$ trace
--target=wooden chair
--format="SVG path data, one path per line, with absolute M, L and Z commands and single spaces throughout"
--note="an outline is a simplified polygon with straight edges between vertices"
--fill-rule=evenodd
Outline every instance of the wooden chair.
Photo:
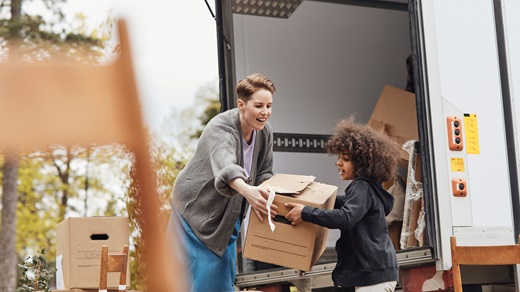
M 164 225 L 160 217 L 158 197 L 151 161 L 148 150 L 148 137 L 145 131 L 130 51 L 130 44 L 124 20 L 119 20 L 116 27 L 119 34 L 120 52 L 114 60 L 108 64 L 100 66 L 67 63 L 63 60 L 54 59 L 50 62 L 29 63 L 13 59 L 0 63 L 0 150 L 9 152 L 38 146 L 57 145 L 98 144 L 102 145 L 115 143 L 126 145 L 135 155 L 135 177 L 140 189 L 138 196 L 142 213 L 143 228 L 145 272 L 148 291 L 188 291 L 185 273 L 185 264 L 166 242 L 164 235 Z M 181 241 L 171 243 L 180 249 Z
M 126 245 L 123 246 L 123 252 L 120 254 L 108 254 L 108 245 L 103 245 L 101 250 L 100 273 L 99 292 L 107 292 L 107 283 L 108 273 L 116 272 L 120 272 L 118 292 L 126 292 L 126 280 L 128 260 L 129 259 L 128 252 L 128 246 Z
M 458 246 L 456 240 L 456 236 L 451 236 L 450 241 L 451 245 L 452 263 L 452 268 L 454 288 L 454 292 L 462 292 L 462 282 L 461 278 L 460 265 L 511 265 L 520 264 L 520 234 L 519 237 L 519 243 L 514 245 L 486 246 Z

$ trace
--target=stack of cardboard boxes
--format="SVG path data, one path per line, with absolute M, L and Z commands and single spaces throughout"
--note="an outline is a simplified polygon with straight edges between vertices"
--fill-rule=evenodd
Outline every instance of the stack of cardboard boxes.
M 418 141 L 418 127 L 415 94 L 404 90 L 387 85 L 384 88 L 370 118 L 369 123 L 371 127 L 384 132 L 395 139 L 400 145 L 404 145 L 408 141 L 413 140 Z M 413 235 L 415 231 L 409 229 L 417 227 L 417 220 L 419 216 L 419 212 L 424 209 L 423 200 L 412 203 L 413 207 L 405 206 L 399 206 L 400 209 L 404 209 L 401 215 L 401 221 L 395 221 L 390 224 L 389 229 L 390 236 L 397 251 L 403 246 L 399 242 L 403 240 L 402 235 L 408 236 Z M 403 176 L 406 187 L 410 179 L 409 174 L 415 174 L 414 180 L 420 181 L 420 158 L 415 159 L 419 153 L 410 153 L 402 148 L 400 158 L 400 165 L 404 172 Z M 406 198 L 396 198 L 395 204 L 404 204 Z M 403 197 L 410 192 L 407 189 Z M 405 246 L 414 248 L 414 244 Z

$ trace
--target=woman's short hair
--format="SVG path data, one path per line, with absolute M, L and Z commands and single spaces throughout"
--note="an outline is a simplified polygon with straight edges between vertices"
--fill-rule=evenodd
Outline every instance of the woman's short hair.
M 245 78 L 239 81 L 236 86 L 237 97 L 245 102 L 247 102 L 254 93 L 260 89 L 265 89 L 273 93 L 274 93 L 276 89 L 272 81 L 266 76 L 262 74 L 258 73 L 254 73 L 245 77 Z

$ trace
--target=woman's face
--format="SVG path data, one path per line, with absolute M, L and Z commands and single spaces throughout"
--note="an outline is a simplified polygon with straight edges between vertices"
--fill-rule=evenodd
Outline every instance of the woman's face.
M 349 155 L 345 154 L 341 154 L 336 162 L 337 168 L 338 166 L 339 175 L 342 180 L 353 180 L 354 178 L 354 166 L 351 160 L 350 159 Z
M 260 89 L 255 92 L 247 102 L 245 102 L 239 99 L 238 102 L 238 107 L 240 111 L 240 119 L 242 128 L 245 133 L 249 133 L 255 130 L 262 130 L 271 114 L 272 108 L 272 93 L 265 89 Z

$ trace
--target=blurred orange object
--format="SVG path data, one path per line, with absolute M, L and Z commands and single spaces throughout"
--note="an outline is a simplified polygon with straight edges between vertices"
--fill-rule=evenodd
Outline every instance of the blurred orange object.
M 148 151 L 148 147 L 134 74 L 126 26 L 124 20 L 118 20 L 118 26 L 121 49 L 117 59 L 108 65 L 98 66 L 62 62 L 30 63 L 12 60 L 0 64 L 0 148 L 9 149 L 60 144 L 65 145 L 88 143 L 106 144 L 117 143 L 125 145 L 134 153 L 136 161 L 136 179 L 139 183 L 142 214 L 144 222 L 142 235 L 145 243 L 146 279 L 148 291 L 188 291 L 184 264 L 179 255 L 173 253 L 171 248 L 167 246 L 159 216 L 159 207 L 155 181 Z

